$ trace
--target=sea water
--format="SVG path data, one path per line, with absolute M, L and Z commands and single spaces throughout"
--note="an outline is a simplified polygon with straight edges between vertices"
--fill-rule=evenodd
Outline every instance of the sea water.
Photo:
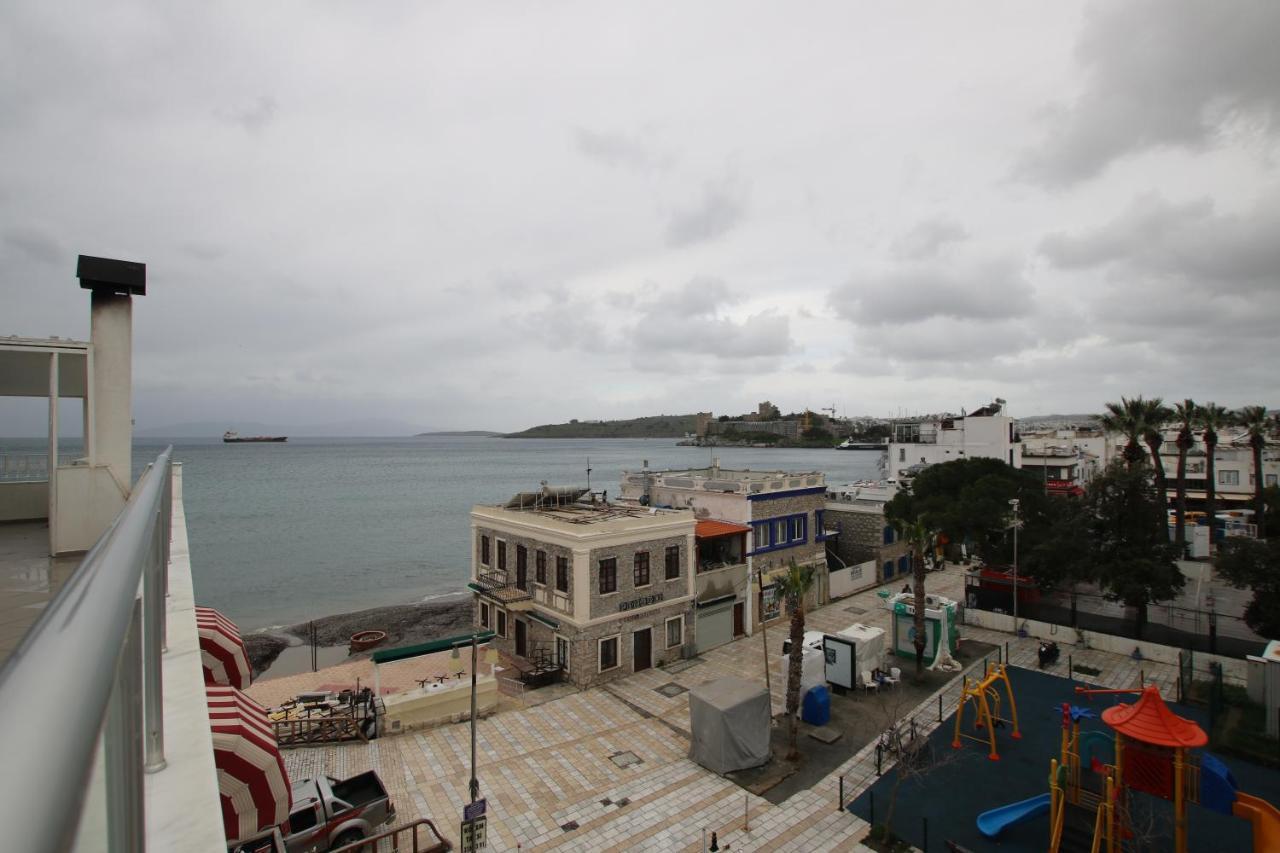
M 470 572 L 470 509 L 477 504 L 500 504 L 519 491 L 535 491 L 541 483 L 586 486 L 589 463 L 591 488 L 617 495 L 623 470 L 639 470 L 647 459 L 651 468 L 706 467 L 714 453 L 723 467 L 759 470 L 822 471 L 830 485 L 878 477 L 881 454 L 876 451 L 680 447 L 674 439 L 515 439 L 440 436 L 412 438 L 291 438 L 284 444 L 225 444 L 219 439 L 138 439 L 135 443 L 135 475 L 170 443 L 183 467 L 183 490 L 197 603 L 221 609 L 245 631 L 292 624 L 320 616 L 377 606 L 423 601 L 464 591 Z M 2 440 L 5 449 L 29 452 L 43 448 L 37 440 Z M 59 452 L 73 456 L 77 442 L 63 441 Z

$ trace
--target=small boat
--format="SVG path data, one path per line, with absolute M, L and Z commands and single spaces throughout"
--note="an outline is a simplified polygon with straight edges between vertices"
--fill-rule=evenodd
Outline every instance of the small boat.
M 287 441 L 287 436 L 250 436 L 242 437 L 236 432 L 230 430 L 224 433 L 223 439 L 224 443 L 282 443 Z
M 360 652 L 374 647 L 380 644 L 386 640 L 388 636 L 386 632 L 381 630 L 365 630 L 352 635 L 350 639 L 349 647 L 351 652 Z
M 885 449 L 886 445 L 882 443 L 868 442 L 856 442 L 852 439 L 847 439 L 835 448 L 839 450 L 881 450 Z

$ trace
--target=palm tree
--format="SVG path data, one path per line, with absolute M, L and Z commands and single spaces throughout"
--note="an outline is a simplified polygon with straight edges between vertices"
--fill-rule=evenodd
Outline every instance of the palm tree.
M 1254 471 L 1254 520 L 1260 538 L 1264 536 L 1265 503 L 1263 497 L 1263 484 L 1264 480 L 1262 456 L 1268 436 L 1273 431 L 1273 424 L 1265 407 L 1253 405 L 1241 408 L 1236 414 L 1238 424 L 1246 429 L 1252 451 Z
M 933 545 L 934 535 L 921 519 L 912 522 L 899 524 L 898 529 L 904 540 L 908 542 L 912 550 L 913 586 L 913 607 L 914 611 L 913 624 L 914 635 L 913 642 L 916 653 L 916 678 L 922 677 L 924 669 L 923 659 L 927 641 L 925 623 L 925 552 Z
M 788 761 L 798 758 L 796 719 L 800 705 L 800 693 L 803 658 L 803 640 L 805 628 L 805 598 L 814 581 L 813 566 L 798 566 L 792 559 L 787 573 L 779 578 L 777 582 L 780 592 L 791 611 L 789 665 L 786 692 L 786 711 L 789 727 L 789 746 Z
M 1141 447 L 1141 441 L 1146 425 L 1146 403 L 1140 395 L 1134 399 L 1121 398 L 1121 403 L 1108 402 L 1106 406 L 1107 412 L 1101 416 L 1102 425 L 1108 431 L 1120 433 L 1126 437 L 1127 442 L 1122 455 L 1130 469 L 1140 462 L 1144 456 Z
M 1180 403 L 1174 405 L 1174 413 L 1179 426 L 1176 442 L 1178 457 L 1176 477 L 1176 519 L 1175 540 L 1178 557 L 1185 557 L 1186 484 L 1185 480 L 1187 456 L 1194 445 L 1194 428 L 1197 422 L 1199 409 L 1192 399 L 1185 399 Z
M 1206 454 L 1206 513 L 1210 527 L 1210 550 L 1212 550 L 1216 528 L 1216 448 L 1219 439 L 1217 431 L 1234 424 L 1234 418 L 1226 408 L 1214 403 L 1208 403 L 1199 407 L 1197 422 L 1201 430 Z
M 1149 449 L 1155 474 L 1155 484 L 1159 502 L 1162 508 L 1161 519 L 1162 531 L 1167 532 L 1167 480 L 1160 453 L 1160 449 L 1163 443 L 1163 429 L 1166 423 L 1173 418 L 1174 412 L 1164 405 L 1161 397 L 1145 401 L 1139 396 L 1138 400 L 1142 405 L 1142 422 L 1141 436 Z

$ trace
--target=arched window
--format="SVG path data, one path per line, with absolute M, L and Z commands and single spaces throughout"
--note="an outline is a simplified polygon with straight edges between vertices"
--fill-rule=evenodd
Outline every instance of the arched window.
M 893 561 L 886 561 L 883 566 L 883 577 L 887 579 L 893 576 Z
M 911 569 L 911 560 L 909 556 L 904 555 L 898 558 L 898 570 L 900 574 L 909 572 Z
M 885 526 L 883 530 L 883 544 L 888 545 L 894 543 L 895 529 L 891 526 Z

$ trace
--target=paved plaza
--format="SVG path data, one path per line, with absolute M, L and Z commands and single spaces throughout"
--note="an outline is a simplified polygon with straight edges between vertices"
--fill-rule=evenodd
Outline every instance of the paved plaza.
M 668 696 L 656 689 L 674 683 L 687 689 L 729 674 L 763 682 L 762 637 L 758 634 L 709 651 L 692 663 L 683 661 L 583 691 L 556 688 L 558 698 L 543 702 L 534 690 L 527 705 L 516 696 L 478 724 L 477 771 L 482 796 L 488 798 L 488 837 L 491 850 L 672 850 L 698 853 L 703 833 L 717 832 L 721 850 L 859 850 L 869 825 L 839 806 L 839 778 L 843 775 L 845 804 L 875 781 L 874 744 L 868 745 L 814 785 L 775 806 L 689 760 L 688 693 Z M 340 777 L 369 769 L 377 769 L 395 800 L 400 824 L 428 816 L 456 845 L 469 777 L 469 726 L 466 722 L 375 741 L 286 751 L 285 761 L 292 779 L 322 773 Z M 1172 696 L 1176 667 L 1064 645 L 1062 657 L 1049 671 L 1066 675 L 1067 659 L 1101 670 L 1097 683 L 1120 688 L 1138 683 L 1141 674 Z M 835 632 L 856 621 L 889 629 L 890 615 L 873 589 L 832 603 L 808 614 L 808 629 Z M 1035 668 L 1038 641 L 964 625 L 961 636 L 1008 648 L 1011 664 Z M 936 725 L 939 694 L 949 716 L 961 690 L 959 676 L 909 712 L 928 733 Z M 958 599 L 963 591 L 963 572 L 953 566 L 928 576 L 928 591 Z M 773 629 L 767 634 L 770 660 L 780 655 L 785 629 Z M 772 679 L 773 713 L 783 713 L 785 685 Z

